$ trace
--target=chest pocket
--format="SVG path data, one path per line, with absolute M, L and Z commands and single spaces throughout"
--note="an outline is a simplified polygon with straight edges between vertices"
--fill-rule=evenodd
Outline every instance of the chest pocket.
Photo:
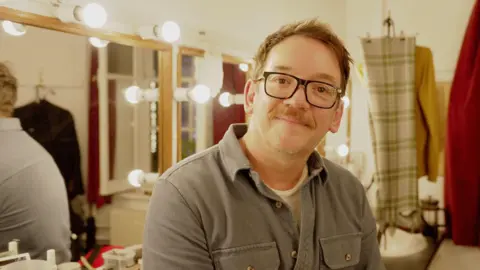
M 267 243 L 264 243 L 232 248 L 213 251 L 212 254 L 216 270 L 275 270 L 279 269 L 280 263 L 276 242 L 271 242 Z
M 353 270 L 360 261 L 361 241 L 362 233 L 354 233 L 350 234 L 341 235 L 325 238 L 319 239 L 322 250 L 323 256 L 323 263 L 320 269 L 332 269 Z

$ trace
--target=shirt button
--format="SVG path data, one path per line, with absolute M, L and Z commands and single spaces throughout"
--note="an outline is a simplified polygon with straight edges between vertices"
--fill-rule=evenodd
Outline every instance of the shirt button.
M 249 266 L 248 265 L 247 270 L 255 270 L 255 268 L 251 266 Z
M 291 252 L 291 257 L 295 259 L 297 258 L 297 250 L 296 252 L 295 250 Z
M 345 259 L 346 261 L 350 261 L 351 259 L 351 254 L 347 253 L 346 255 L 345 253 Z
M 281 203 L 283 202 L 277 201 L 275 204 L 276 208 L 281 208 L 283 204 Z

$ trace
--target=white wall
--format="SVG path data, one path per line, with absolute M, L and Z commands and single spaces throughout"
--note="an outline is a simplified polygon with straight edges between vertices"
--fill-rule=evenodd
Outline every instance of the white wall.
M 0 31 L 0 61 L 7 61 L 12 69 L 19 82 L 17 107 L 35 101 L 35 92 L 34 87 L 39 81 L 39 73 L 43 71 L 44 84 L 55 91 L 55 95 L 48 95 L 47 100 L 56 105 L 70 111 L 74 119 L 81 152 L 81 164 L 84 183 L 87 179 L 88 155 L 88 91 L 89 63 L 87 38 L 38 28 L 29 27 L 25 36 L 15 37 Z
M 360 40 L 368 31 L 372 37 L 383 34 L 382 20 L 386 17 L 388 8 L 394 21 L 397 35 L 402 29 L 406 35 L 414 35 L 418 33 L 417 44 L 430 47 L 433 53 L 437 81 L 450 81 L 455 71 L 456 62 L 463 39 L 463 37 L 474 2 L 474 0 L 453 1 L 445 0 L 393 0 L 389 1 L 375 0 L 347 0 L 346 9 L 346 44 L 356 62 L 363 62 L 363 58 Z M 371 138 L 368 123 L 367 90 L 362 88 L 357 77 L 354 72 L 352 78 L 353 82 L 352 127 L 352 149 L 366 152 L 368 159 L 368 168 L 369 174 L 361 181 L 369 181 L 373 167 L 373 154 L 371 144 Z M 437 184 L 429 183 L 423 179 L 420 183 L 420 196 L 432 195 L 443 202 L 443 178 L 439 177 Z M 339 133 L 328 137 L 326 145 L 335 146 L 345 141 L 345 122 Z

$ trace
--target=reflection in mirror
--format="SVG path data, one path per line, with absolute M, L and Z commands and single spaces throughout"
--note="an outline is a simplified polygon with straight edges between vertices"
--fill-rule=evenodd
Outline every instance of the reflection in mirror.
M 238 95 L 242 95 L 244 91 L 244 87 L 247 79 L 248 64 L 245 68 L 245 64 L 236 64 L 223 62 L 223 81 L 222 90 L 218 98 L 214 99 L 213 110 L 213 143 L 216 144 L 220 141 L 231 124 L 238 123 L 246 123 L 246 117 L 243 104 L 223 104 L 219 98 L 223 93 L 228 93 L 233 96 Z
M 109 100 L 108 105 L 108 132 L 109 164 L 110 168 L 109 179 L 124 181 L 132 170 L 137 169 L 148 172 L 153 171 L 158 171 L 158 162 L 157 139 L 158 135 L 157 124 L 157 101 L 152 102 L 135 100 L 135 92 L 132 99 L 132 90 L 156 88 L 158 84 L 158 52 L 150 49 L 132 47 L 114 43 L 110 43 L 106 48 L 108 67 L 107 71 Z
M 180 148 L 180 153 L 179 157 L 183 159 L 195 153 L 196 151 L 196 110 L 198 105 L 192 101 L 183 101 L 179 103 L 181 110 L 180 108 L 181 121 L 180 125 L 181 139 L 179 143 L 181 147 Z M 196 82 L 196 77 L 195 60 L 199 57 L 188 55 L 180 55 L 181 61 L 181 81 L 179 78 L 180 87 L 186 88 L 190 88 L 195 86 Z
M 57 261 L 63 262 L 70 259 L 66 249 L 71 247 L 67 236 L 71 233 L 79 235 L 83 232 L 83 205 L 85 190 L 91 173 L 96 168 L 88 165 L 94 160 L 98 160 L 98 154 L 89 151 L 94 149 L 89 143 L 89 129 L 93 121 L 89 117 L 90 75 L 90 47 L 86 37 L 79 36 L 32 27 L 28 27 L 22 35 L 12 35 L 6 32 L 0 31 L 0 61 L 5 63 L 17 79 L 18 89 L 13 117 L 18 118 L 23 130 L 38 143 L 33 146 L 27 141 L 16 146 L 16 152 L 6 156 L 4 146 L 0 146 L 2 158 L 11 158 L 6 164 L 12 164 L 19 161 L 21 152 L 27 151 L 30 157 L 21 157 L 22 169 L 33 168 L 37 161 L 30 158 L 43 158 L 35 155 L 46 150 L 50 155 L 57 166 L 65 183 L 51 182 L 58 178 L 56 172 L 19 173 L 16 180 L 27 184 L 16 188 L 8 187 L 0 181 L 0 191 L 16 190 L 16 196 L 28 196 L 29 200 L 16 200 L 14 205 L 21 208 L 14 208 L 15 213 L 10 213 L 1 207 L 9 204 L 3 192 L 0 196 L 0 223 L 4 225 L 0 232 L 0 252 L 4 250 L 7 241 L 20 238 L 19 252 L 30 252 L 32 259 L 45 257 L 46 251 L 41 248 L 49 246 L 57 250 Z M 71 244 L 72 260 L 78 260 L 79 243 L 77 237 Z M 68 206 L 62 207 L 62 189 L 66 189 L 68 196 Z M 43 237 L 39 239 L 32 239 L 32 231 Z M 48 209 L 39 207 L 35 208 L 30 204 L 47 205 Z M 37 209 L 34 218 L 27 209 Z M 17 227 L 7 222 L 17 218 Z M 51 229 L 43 231 L 38 230 L 47 227 Z M 0 171 L 0 175 L 4 175 L 5 171 Z M 53 203 L 50 198 L 57 198 Z M 40 241 L 42 246 L 35 245 Z M 23 139 L 18 135 L 19 142 Z M 67 228 L 69 220 L 71 227 Z M 41 182 L 41 186 L 34 185 Z

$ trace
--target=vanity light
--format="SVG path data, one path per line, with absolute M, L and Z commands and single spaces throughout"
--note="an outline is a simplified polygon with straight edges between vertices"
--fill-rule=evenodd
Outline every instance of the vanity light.
M 188 88 L 179 88 L 175 89 L 174 94 L 174 99 L 178 102 L 193 100 L 195 102 L 199 104 L 204 104 L 208 102 L 211 98 L 211 89 L 207 86 L 202 84 L 198 84 L 193 88 L 192 89 Z
M 162 29 L 162 36 L 164 40 L 170 43 L 172 43 L 178 41 L 180 38 L 181 33 L 180 28 L 178 24 L 172 21 L 167 21 L 163 24 Z
M 347 109 L 348 108 L 350 104 L 350 100 L 348 96 L 344 96 L 343 98 L 342 96 L 342 99 L 344 103 L 344 109 Z
M 102 48 L 106 47 L 109 43 L 109 41 L 99 39 L 99 38 L 94 37 L 90 37 L 89 40 L 90 44 L 98 48 Z
M 152 25 L 142 26 L 137 29 L 137 33 L 144 39 L 162 39 L 170 43 L 177 42 L 180 38 L 180 32 L 181 34 L 180 28 L 178 24 L 172 21 L 167 21 L 160 25 Z
M 142 89 L 135 85 L 128 87 L 124 92 L 124 96 L 127 102 L 131 103 L 132 104 L 136 104 L 140 102 L 143 98 L 143 96 Z
M 243 63 L 239 64 L 240 71 L 241 70 L 244 72 L 248 72 L 249 68 L 249 65 L 245 63 Z
M 2 24 L 2 26 L 5 32 L 13 36 L 21 36 L 25 34 L 26 33 L 26 29 L 24 25 L 16 23 L 9 21 L 3 21 Z
M 107 13 L 105 9 L 100 4 L 96 3 L 90 3 L 82 7 L 80 6 L 65 5 L 59 5 L 56 11 L 56 15 L 61 21 L 66 23 L 73 22 L 77 23 L 82 22 L 89 27 L 94 28 L 100 28 L 104 26 L 107 20 Z
M 156 173 L 146 173 L 140 169 L 136 169 L 131 171 L 128 175 L 128 180 L 129 184 L 135 187 L 141 187 L 146 184 L 156 182 L 160 174 Z
M 222 105 L 224 107 L 228 107 L 232 105 L 237 104 L 239 105 L 244 103 L 243 98 L 244 100 L 244 95 L 242 94 L 232 94 L 228 92 L 222 92 L 224 93 L 220 94 L 218 100 L 221 106 Z
M 339 145 L 336 149 L 337 154 L 341 157 L 346 157 L 348 155 L 349 151 L 349 147 L 345 144 L 340 144 L 342 145 Z
M 197 84 L 189 93 L 191 99 L 200 104 L 204 104 L 208 102 L 210 100 L 211 96 L 211 90 L 208 86 L 200 84 Z
M 81 13 L 81 17 L 83 22 L 88 26 L 92 28 L 100 28 L 104 26 L 107 20 L 107 13 L 103 6 L 97 3 L 90 3 L 88 4 L 82 8 Z

